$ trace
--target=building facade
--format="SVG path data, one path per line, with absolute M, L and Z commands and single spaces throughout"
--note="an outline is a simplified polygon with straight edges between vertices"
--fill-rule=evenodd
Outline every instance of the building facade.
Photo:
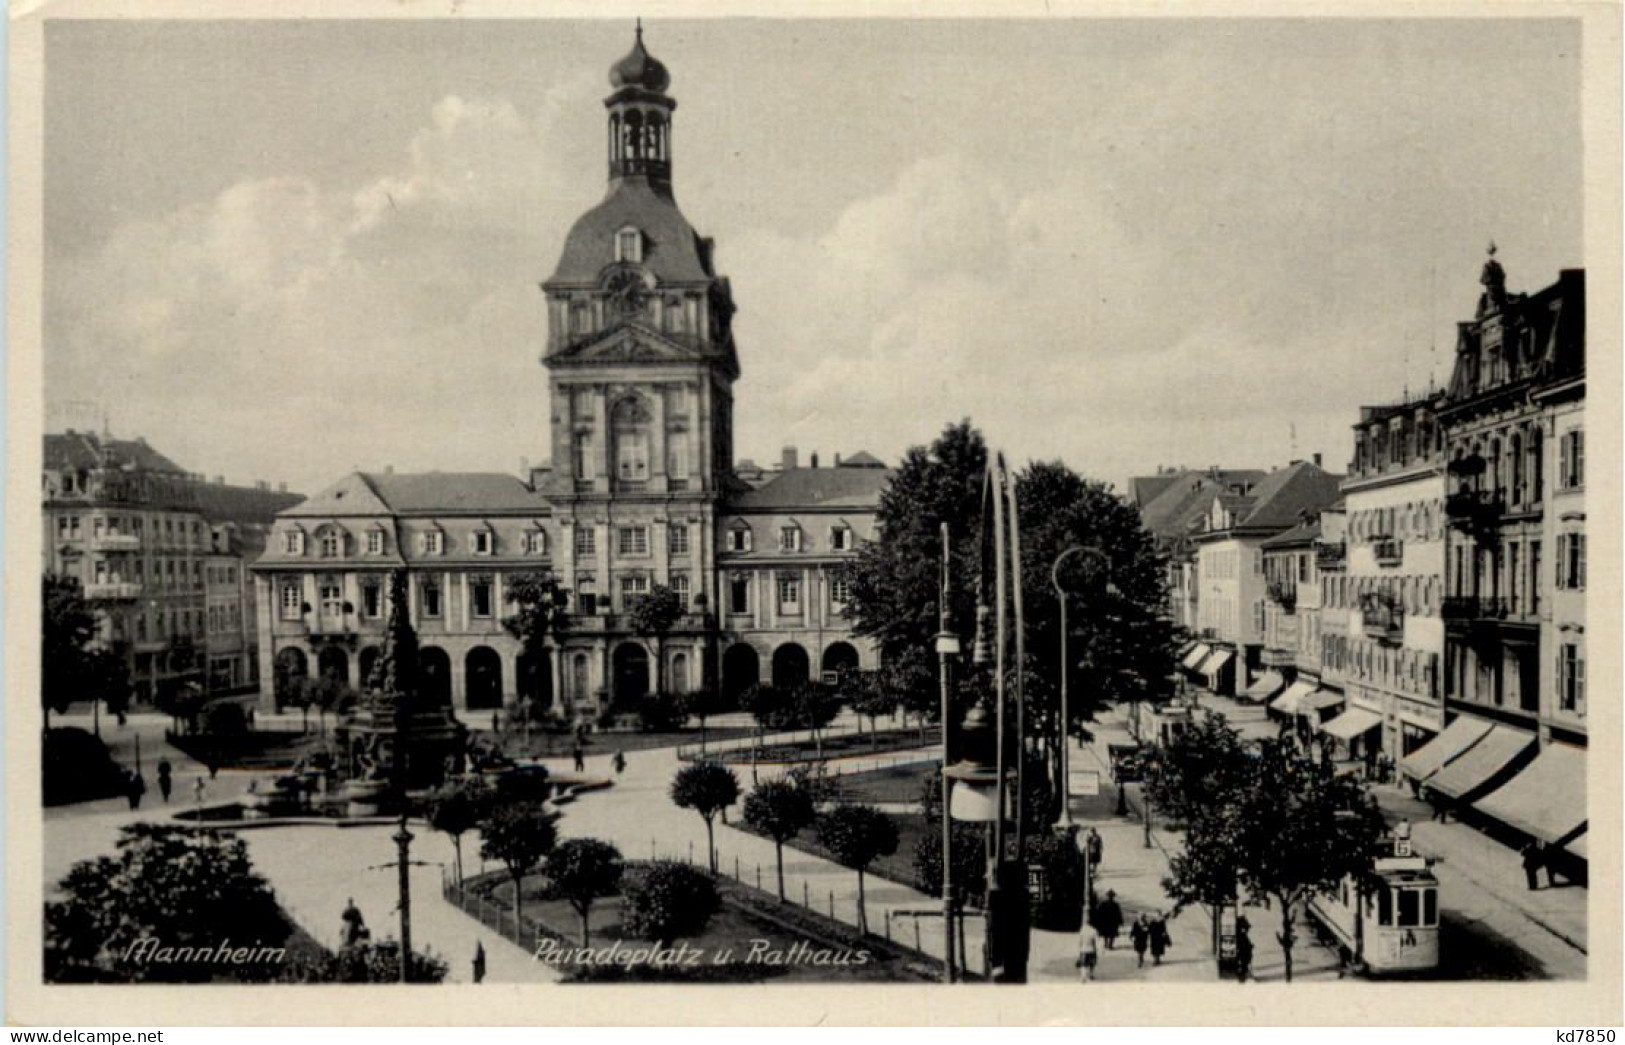
M 261 695 L 271 705 L 288 679 L 319 672 L 359 689 L 366 679 L 388 615 L 387 575 L 395 567 L 411 572 L 411 614 L 422 644 L 424 676 L 439 699 L 465 709 L 494 708 L 521 697 L 582 718 L 659 687 L 674 692 L 715 685 L 732 694 L 760 681 L 791 685 L 845 665 L 875 666 L 873 648 L 851 636 L 836 568 L 873 534 L 874 511 L 890 473 L 862 453 L 833 468 L 800 467 L 791 450 L 778 471 L 735 474 L 732 389 L 740 373 L 730 281 L 715 270 L 713 242 L 694 231 L 674 200 L 670 76 L 642 45 L 641 30 L 632 51 L 611 68 L 607 115 L 609 191 L 570 230 L 554 273 L 542 284 L 549 329 L 545 354 L 550 460 L 527 475 L 355 473 L 282 517 L 256 569 L 261 645 L 277 659 L 273 682 Z M 551 573 L 570 594 L 569 621 L 538 663 L 528 663 L 504 626 L 509 582 L 523 572 Z M 633 607 L 658 584 L 677 594 L 685 613 L 665 636 L 638 635 L 632 624 Z
M 1445 597 L 1445 697 L 1447 713 L 1470 713 L 1549 740 L 1584 745 L 1584 646 L 1585 536 L 1583 495 L 1584 273 L 1565 269 L 1557 282 L 1533 294 L 1509 294 L 1503 270 L 1492 255 L 1485 265 L 1476 318 L 1459 324 L 1455 367 L 1439 412 L 1447 461 Z
M 125 656 L 136 700 L 150 702 L 167 690 L 192 683 L 219 693 L 256 683 L 257 641 L 244 576 L 254 545 L 218 539 L 225 532 L 264 532 L 277 511 L 299 501 L 298 495 L 262 487 L 238 487 L 190 473 L 140 439 L 118 440 L 104 434 L 70 431 L 45 436 L 43 491 L 45 524 L 44 571 L 78 578 L 99 619 L 99 642 Z

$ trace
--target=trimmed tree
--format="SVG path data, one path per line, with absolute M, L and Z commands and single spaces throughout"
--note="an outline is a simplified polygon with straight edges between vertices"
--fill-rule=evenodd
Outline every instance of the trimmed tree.
M 522 803 L 495 808 L 480 824 L 482 858 L 503 863 L 513 881 L 516 922 L 522 918 L 522 889 L 524 877 L 532 872 L 553 849 L 557 841 L 556 816 L 537 803 Z
M 84 696 L 94 672 L 92 643 L 96 640 L 97 624 L 95 615 L 84 597 L 82 586 L 76 577 L 46 574 L 42 582 L 42 635 L 41 694 L 47 729 L 51 712 L 63 713 L 74 700 Z
M 632 608 L 631 619 L 632 630 L 640 636 L 653 638 L 655 643 L 655 692 L 664 692 L 664 641 L 667 634 L 683 614 L 684 608 L 680 599 L 672 589 L 664 585 L 657 584 L 652 586 L 648 594 L 637 600 Z
M 877 718 L 894 714 L 898 706 L 896 694 L 884 683 L 884 675 L 880 672 L 865 673 L 856 669 L 848 668 L 841 671 L 836 688 L 846 699 L 854 713 L 869 720 L 872 748 L 877 742 Z
M 895 853 L 899 840 L 897 824 L 890 816 L 872 807 L 860 805 L 848 805 L 835 808 L 818 819 L 818 841 L 841 865 L 857 871 L 859 891 L 858 904 L 858 929 L 867 933 L 865 870 L 879 856 Z
M 677 938 L 700 934 L 721 904 L 714 880 L 709 876 L 681 863 L 670 861 L 655 861 L 630 877 L 623 891 L 623 926 L 632 935 L 668 946 Z
M 783 844 L 814 823 L 816 819 L 814 804 L 808 792 L 792 783 L 780 780 L 760 783 L 746 798 L 743 809 L 744 821 L 754 829 L 772 838 L 776 847 L 778 895 L 781 901 L 785 900 L 783 856 Z
M 707 736 L 707 719 L 711 716 L 722 713 L 724 709 L 724 702 L 720 690 L 714 686 L 708 685 L 690 691 L 684 695 L 684 702 L 687 713 L 698 720 L 700 729 L 701 755 L 705 755 Z
M 708 866 L 714 875 L 717 870 L 713 820 L 717 813 L 739 800 L 740 787 L 737 777 L 731 769 L 714 762 L 701 762 L 684 767 L 678 771 L 671 785 L 670 796 L 676 807 L 694 809 L 703 819 L 707 834 Z
M 555 891 L 568 900 L 580 918 L 582 947 L 590 946 L 589 916 L 592 905 L 598 898 L 616 894 L 625 866 L 620 852 L 611 844 L 590 837 L 565 840 L 548 855 L 545 869 Z
M 456 864 L 457 881 L 460 887 L 465 879 L 461 854 L 461 839 L 464 834 L 478 827 L 491 807 L 493 792 L 489 785 L 476 776 L 445 784 L 435 792 L 429 806 L 429 822 L 432 828 L 450 837 L 454 845 Z

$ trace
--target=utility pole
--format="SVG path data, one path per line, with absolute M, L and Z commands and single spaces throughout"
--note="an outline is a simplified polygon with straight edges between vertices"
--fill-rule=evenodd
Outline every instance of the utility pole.
M 408 815 L 404 807 L 401 813 L 399 830 L 392 836 L 398 847 L 398 878 L 401 956 L 400 960 L 399 979 L 402 984 L 409 982 L 409 964 L 412 951 L 411 932 L 409 868 L 409 847 L 414 837 L 407 827 Z

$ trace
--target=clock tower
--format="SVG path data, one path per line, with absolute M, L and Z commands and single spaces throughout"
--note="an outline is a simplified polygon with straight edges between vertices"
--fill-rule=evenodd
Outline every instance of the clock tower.
M 734 309 L 728 281 L 714 271 L 712 241 L 697 234 L 673 199 L 673 113 L 669 72 L 645 49 L 640 25 L 632 51 L 611 67 L 607 114 L 608 186 L 604 199 L 574 222 L 553 275 L 542 284 L 548 308 L 548 344 L 541 363 L 548 369 L 552 468 L 544 492 L 555 507 L 558 538 L 555 570 L 577 595 L 575 613 L 605 617 L 606 639 L 622 627 L 638 596 L 657 584 L 674 588 L 694 612 L 713 602 L 715 502 L 729 480 L 732 460 L 732 386 L 740 371 L 731 326 Z M 601 647 L 604 688 L 623 694 L 622 668 L 612 662 L 611 640 Z

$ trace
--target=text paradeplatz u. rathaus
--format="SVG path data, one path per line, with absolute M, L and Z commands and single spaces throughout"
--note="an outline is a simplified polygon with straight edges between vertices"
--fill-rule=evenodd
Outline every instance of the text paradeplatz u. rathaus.
M 873 667 L 876 654 L 842 616 L 845 592 L 836 567 L 873 533 L 874 508 L 890 474 L 879 461 L 862 452 L 824 467 L 802 467 L 790 448 L 776 470 L 733 465 L 733 385 L 740 373 L 729 282 L 714 270 L 712 241 L 695 233 L 673 198 L 670 76 L 642 45 L 641 30 L 631 52 L 611 68 L 608 119 L 609 192 L 573 226 L 545 291 L 549 333 L 545 357 L 552 461 L 521 478 L 499 473 L 354 473 L 278 516 L 265 554 L 256 564 L 259 648 L 274 669 L 261 687 L 266 708 L 293 676 L 324 674 L 361 687 L 384 635 L 391 570 L 408 569 L 411 618 L 420 637 L 425 684 L 441 699 L 465 710 L 496 708 L 523 696 L 574 717 L 595 715 L 616 699 L 639 696 L 661 681 L 670 692 L 716 684 L 731 692 L 761 680 L 788 685 L 850 666 Z M 504 585 L 517 574 L 550 571 L 571 594 L 570 619 L 540 663 L 529 660 L 501 623 L 512 611 Z M 674 589 L 687 612 L 661 642 L 634 633 L 628 611 L 655 584 Z

